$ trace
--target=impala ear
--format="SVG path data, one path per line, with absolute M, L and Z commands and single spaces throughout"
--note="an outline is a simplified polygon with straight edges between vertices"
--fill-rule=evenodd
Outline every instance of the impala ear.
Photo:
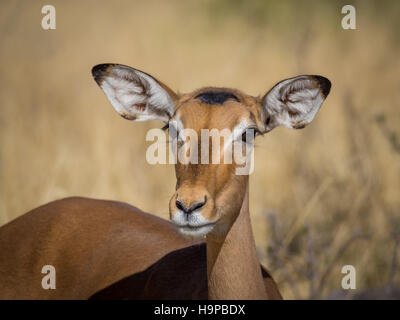
M 92 68 L 92 74 L 95 80 L 104 92 L 114 108 L 124 119 L 141 121 L 150 120 L 160 120 L 166 122 L 172 117 L 175 111 L 175 103 L 177 96 L 173 91 L 163 84 L 149 75 L 143 72 L 124 65 L 114 64 L 99 64 Z
M 299 129 L 303 128 L 311 122 L 314 118 L 330 91 L 331 83 L 327 78 L 315 75 L 302 75 L 282 81 L 275 85 L 262 99 L 262 110 L 261 114 L 265 132 L 267 132 L 278 126 L 283 125 L 289 128 L 295 129 Z

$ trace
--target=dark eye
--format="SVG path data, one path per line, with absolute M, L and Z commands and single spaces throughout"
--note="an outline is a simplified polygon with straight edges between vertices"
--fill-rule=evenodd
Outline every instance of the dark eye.
M 242 142 L 247 143 L 248 141 L 247 142 L 247 137 L 251 138 L 251 136 L 254 141 L 254 139 L 256 134 L 256 130 L 254 129 L 250 129 L 246 130 L 242 135 L 241 138 Z

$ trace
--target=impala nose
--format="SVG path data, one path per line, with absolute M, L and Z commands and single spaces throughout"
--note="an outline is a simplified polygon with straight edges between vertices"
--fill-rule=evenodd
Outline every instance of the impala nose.
M 187 205 L 182 201 L 178 199 L 176 201 L 176 207 L 188 215 L 201 208 L 206 204 L 207 200 L 207 196 L 204 196 L 204 200 L 200 202 L 197 202 L 191 205 Z

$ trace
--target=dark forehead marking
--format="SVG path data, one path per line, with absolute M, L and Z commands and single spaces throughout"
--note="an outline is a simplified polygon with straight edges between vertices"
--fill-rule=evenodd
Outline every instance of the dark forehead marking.
M 200 93 L 196 97 L 195 95 L 195 99 L 199 99 L 204 103 L 212 105 L 220 105 L 224 104 L 226 100 L 232 99 L 238 101 L 236 102 L 240 102 L 237 96 L 231 93 L 232 92 L 218 91 L 208 91 Z

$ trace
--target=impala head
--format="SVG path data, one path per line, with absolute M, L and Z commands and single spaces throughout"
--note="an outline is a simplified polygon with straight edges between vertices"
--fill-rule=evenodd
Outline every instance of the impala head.
M 182 233 L 194 237 L 201 237 L 210 232 L 222 233 L 229 228 L 240 210 L 247 187 L 248 175 L 238 175 L 236 169 L 241 166 L 234 157 L 230 164 L 224 161 L 225 150 L 237 142 L 241 142 L 242 152 L 256 134 L 263 134 L 280 125 L 293 129 L 301 129 L 312 121 L 330 90 L 330 81 L 324 77 L 312 75 L 303 75 L 284 80 L 276 84 L 262 97 L 253 97 L 234 89 L 214 88 L 203 88 L 187 94 L 178 95 L 165 85 L 146 73 L 126 66 L 114 64 L 102 64 L 94 67 L 92 71 L 95 80 L 102 89 L 117 112 L 126 119 L 139 121 L 150 120 L 160 120 L 169 126 L 170 134 L 178 137 L 178 150 L 183 142 L 192 139 L 183 133 L 189 128 L 200 138 L 204 129 L 215 130 L 226 133 L 218 146 L 220 161 L 211 160 L 209 165 L 200 160 L 196 163 L 183 163 L 179 160 L 175 166 L 177 179 L 176 190 L 170 201 L 170 218 L 179 228 Z M 196 157 L 200 159 L 201 150 L 215 147 L 213 139 L 209 138 L 195 140 L 199 151 Z

